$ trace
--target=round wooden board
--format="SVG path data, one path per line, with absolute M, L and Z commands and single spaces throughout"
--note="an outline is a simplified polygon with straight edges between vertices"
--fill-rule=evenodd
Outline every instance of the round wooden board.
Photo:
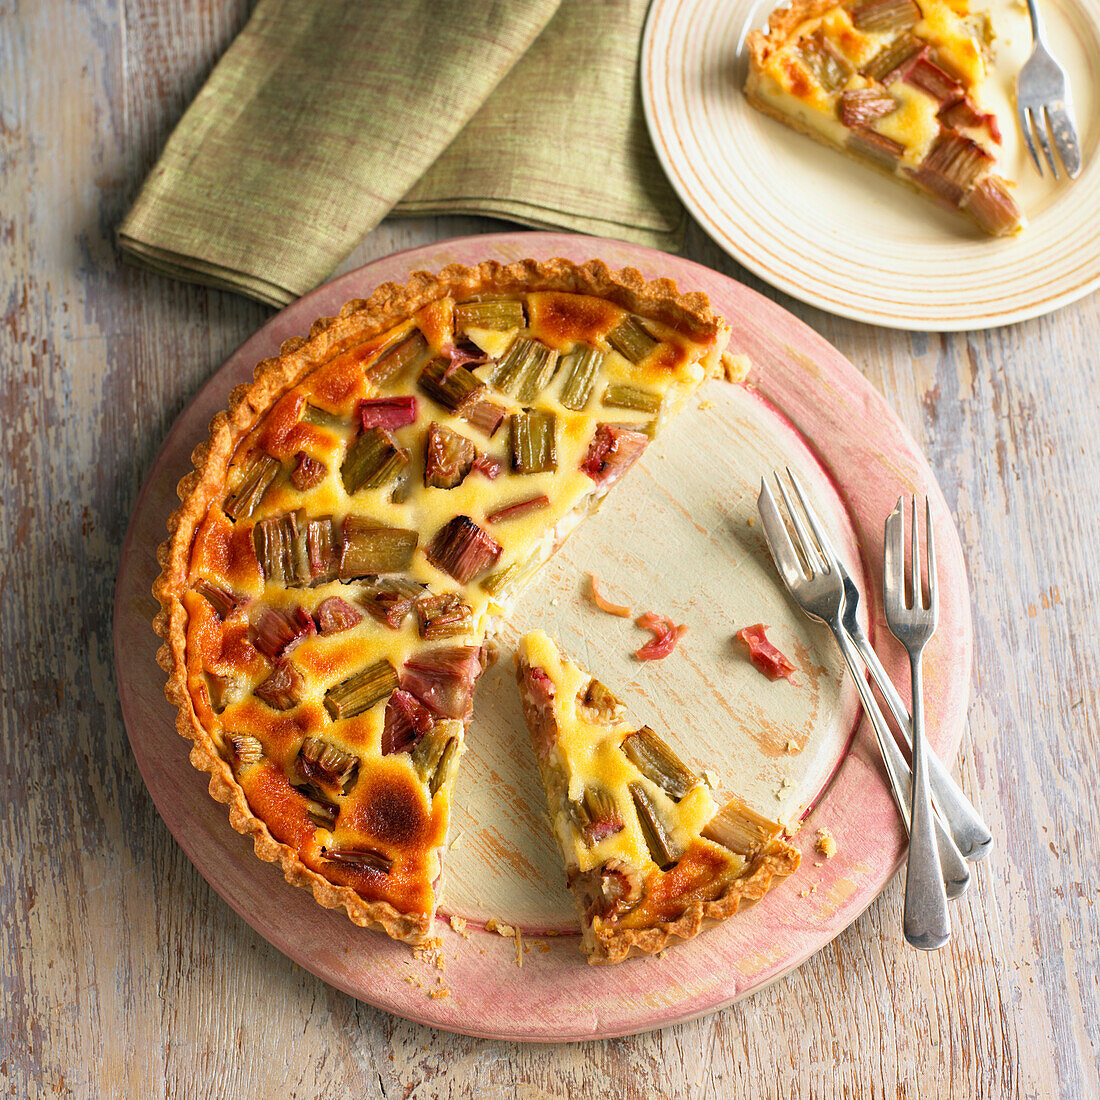
M 835 349 L 774 303 L 708 268 L 641 247 L 572 235 L 524 232 L 448 240 L 378 260 L 319 289 L 280 313 L 240 348 L 207 384 L 175 424 L 141 492 L 122 552 L 114 619 L 116 666 L 124 718 L 139 766 L 163 820 L 201 873 L 243 918 L 297 963 L 355 997 L 410 1019 L 473 1035 L 541 1041 L 617 1036 L 675 1023 L 728 1004 L 790 971 L 849 924 L 881 890 L 899 864 L 905 838 L 868 728 L 829 635 L 791 606 L 770 563 L 754 513 L 759 479 L 771 467 L 789 463 L 807 483 L 867 596 L 870 631 L 895 680 L 908 682 L 904 656 L 881 624 L 880 577 L 883 520 L 901 492 L 928 493 L 935 515 L 942 590 L 941 627 L 924 658 L 931 739 L 944 758 L 952 758 L 962 733 L 970 673 L 971 621 L 961 549 L 944 501 L 913 441 L 873 388 Z M 754 364 L 748 388 L 709 382 L 632 473 L 523 594 L 502 638 L 504 655 L 479 684 L 447 856 L 443 911 L 469 921 L 464 937 L 440 921 L 445 970 L 319 906 L 254 857 L 187 760 L 187 743 L 176 734 L 151 631 L 156 554 L 191 452 L 231 390 L 285 339 L 384 281 L 403 281 L 414 269 L 528 257 L 600 258 L 706 292 L 732 325 L 731 348 L 748 354 Z M 801 827 L 802 868 L 752 909 L 657 958 L 631 960 L 616 967 L 588 967 L 584 961 L 511 678 L 508 645 L 522 630 L 537 626 L 557 634 L 573 657 L 622 693 L 635 714 L 666 731 L 688 759 L 711 773 L 720 791 L 742 793 L 761 811 Z M 642 665 L 629 655 L 649 635 L 591 608 L 582 573 L 597 570 L 608 594 L 641 610 L 662 610 L 691 628 L 680 649 L 666 661 Z M 795 684 L 771 683 L 754 670 L 731 640 L 735 630 L 760 620 L 800 668 Z M 817 828 L 829 828 L 840 851 L 826 862 L 813 851 Z M 516 941 L 482 929 L 489 916 L 521 930 L 519 967 Z

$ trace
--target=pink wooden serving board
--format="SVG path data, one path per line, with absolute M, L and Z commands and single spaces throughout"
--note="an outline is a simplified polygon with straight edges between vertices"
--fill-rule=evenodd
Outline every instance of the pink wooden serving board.
M 870 731 L 819 630 L 779 599 L 759 538 L 752 535 L 750 486 L 771 461 L 791 461 L 808 480 L 864 587 L 872 637 L 895 681 L 908 683 L 904 655 L 884 630 L 879 589 L 883 520 L 902 491 L 926 494 L 932 499 L 941 581 L 941 626 L 924 660 L 932 744 L 951 760 L 962 735 L 969 686 L 972 626 L 961 547 L 941 493 L 917 446 L 872 386 L 839 352 L 780 307 L 728 278 L 697 264 L 637 246 L 573 235 L 521 232 L 443 241 L 378 260 L 317 290 L 280 313 L 234 353 L 178 419 L 143 486 L 126 536 L 116 593 L 114 628 L 116 669 L 126 728 L 143 777 L 165 822 L 196 867 L 239 914 L 285 954 L 332 985 L 384 1010 L 441 1028 L 490 1037 L 543 1041 L 617 1036 L 672 1024 L 722 1007 L 776 980 L 834 938 L 875 898 L 900 864 L 905 838 Z M 825 745 L 815 757 L 810 743 L 789 764 L 796 781 L 776 790 L 775 816 L 804 823 L 796 839 L 804 858 L 798 874 L 738 917 L 659 957 L 588 968 L 578 952 L 551 847 L 537 826 L 537 786 L 523 755 L 522 736 L 498 713 L 483 737 L 505 738 L 516 775 L 493 776 L 519 807 L 491 837 L 471 835 L 469 853 L 449 852 L 447 869 L 461 880 L 446 888 L 443 909 L 471 919 L 466 938 L 441 921 L 445 970 L 414 959 L 407 948 L 318 907 L 307 892 L 286 886 L 278 870 L 253 858 L 250 843 L 229 829 L 225 808 L 206 796 L 204 777 L 190 767 L 155 660 L 158 639 L 151 632 L 155 554 L 194 446 L 234 385 L 249 378 L 254 364 L 350 298 L 366 296 L 376 285 L 453 263 L 555 256 L 637 267 L 647 277 L 673 277 L 682 289 L 703 290 L 732 326 L 731 346 L 752 359 L 751 391 L 725 395 L 711 384 L 700 393 L 712 411 L 682 414 L 714 452 L 713 433 L 743 428 L 735 458 L 752 469 L 739 485 L 715 489 L 736 538 L 715 551 L 748 568 L 744 588 L 752 599 L 771 601 L 758 619 L 811 632 L 801 692 L 814 713 L 806 728 Z M 756 694 L 799 723 L 797 689 L 784 696 L 737 658 L 728 639 L 756 605 L 704 615 L 683 591 L 691 570 L 650 578 L 669 612 L 686 617 L 698 674 L 754 714 Z M 518 619 L 565 635 L 599 638 L 599 652 L 626 671 L 627 636 L 612 633 L 573 597 L 584 553 L 569 559 L 567 547 Z M 479 866 L 490 867 L 493 844 L 513 854 L 527 845 L 526 870 L 497 894 L 498 911 L 478 897 Z M 673 656 L 650 679 L 608 680 L 643 697 L 675 696 L 678 673 Z M 778 773 L 770 751 L 742 776 L 723 775 L 723 787 L 749 783 L 758 805 Z M 517 966 L 515 941 L 479 927 L 489 913 L 510 920 L 509 906 L 531 947 Z M 634 477 L 659 483 L 665 458 L 657 444 Z M 817 828 L 831 831 L 839 851 L 827 862 L 813 851 Z M 607 575 L 620 584 L 636 565 L 619 563 Z M 774 433 L 774 452 L 752 436 L 753 431 Z M 719 524 L 696 549 L 723 541 Z M 497 689 L 488 674 L 477 696 Z M 460 776 L 460 783 L 480 781 L 475 769 Z M 585 545 L 587 524 L 569 545 Z M 449 994 L 433 1000 L 427 991 L 443 987 Z M 599 546 L 601 515 L 591 522 Z M 653 569 L 662 548 L 653 540 Z M 647 542 L 634 546 L 644 560 Z

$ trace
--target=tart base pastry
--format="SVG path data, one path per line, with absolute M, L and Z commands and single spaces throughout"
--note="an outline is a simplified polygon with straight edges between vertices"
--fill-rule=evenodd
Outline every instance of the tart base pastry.
M 753 31 L 746 38 L 750 66 L 744 92 L 752 106 L 798 132 L 880 170 L 942 206 L 957 211 L 990 235 L 1009 235 L 1021 229 L 1025 220 L 1011 193 L 1012 184 L 994 171 L 1001 137 L 996 117 L 981 102 L 985 69 L 984 50 L 992 36 L 985 16 L 971 13 L 965 0 L 795 0 L 789 6 L 771 13 L 767 32 Z
M 191 763 L 208 774 L 211 797 L 227 804 L 232 828 L 253 838 L 255 851 L 328 908 L 342 907 L 354 922 L 416 944 L 430 937 L 454 783 L 489 636 L 521 587 L 606 494 L 705 376 L 722 373 L 728 329 L 702 296 L 602 264 L 528 261 L 417 273 L 405 285 L 385 284 L 368 299 L 353 301 L 257 366 L 253 384 L 237 388 L 192 456 L 195 469 L 178 484 L 181 502 L 158 554 L 159 654 L 180 734 L 192 741 Z
M 760 898 L 798 867 L 801 854 L 788 843 L 781 825 L 763 818 L 735 796 L 719 810 L 706 786 L 652 729 L 627 722 L 623 707 L 608 688 L 563 656 L 548 635 L 536 631 L 524 636 L 516 661 L 523 706 L 545 787 L 552 828 L 560 848 L 582 926 L 582 944 L 590 963 L 615 963 L 634 955 L 652 954 L 694 936 Z

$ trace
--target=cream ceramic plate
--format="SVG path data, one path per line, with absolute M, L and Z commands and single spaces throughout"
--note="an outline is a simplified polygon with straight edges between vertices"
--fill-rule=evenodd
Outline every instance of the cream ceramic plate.
M 179 418 L 146 480 L 123 547 L 114 618 L 116 668 L 126 726 L 143 776 L 164 820 L 194 863 L 237 912 L 287 955 L 330 983 L 391 1012 L 443 1028 L 495 1037 L 552 1040 L 610 1036 L 661 1026 L 714 1009 L 771 982 L 830 940 L 868 905 L 897 866 L 904 838 L 873 741 L 828 632 L 796 611 L 770 563 L 754 508 L 760 478 L 770 467 L 790 464 L 803 479 L 866 593 L 869 628 L 895 681 L 907 676 L 903 652 L 885 637 L 878 591 L 883 519 L 902 490 L 932 498 L 942 593 L 940 626 L 924 661 L 931 738 L 949 761 L 961 735 L 969 680 L 971 629 L 965 572 L 950 515 L 925 461 L 883 400 L 836 350 L 775 304 L 712 270 L 634 245 L 564 234 L 516 233 L 445 241 L 377 261 L 313 292 L 276 316 L 229 359 Z M 463 936 L 441 921 L 446 970 L 413 958 L 409 949 L 321 907 L 252 854 L 250 842 L 230 830 L 225 807 L 206 796 L 206 776 L 191 768 L 154 657 L 159 642 L 151 631 L 156 554 L 193 446 L 233 388 L 286 339 L 384 281 L 491 257 L 506 261 L 527 257 L 601 258 L 705 292 L 731 325 L 731 344 L 753 360 L 749 387 L 711 381 L 523 594 L 502 639 L 504 653 L 479 684 L 452 816 L 454 843 L 447 855 L 443 910 L 469 922 Z M 511 671 L 511 646 L 520 630 L 551 630 L 576 659 L 619 691 L 638 717 L 667 732 L 688 761 L 710 770 L 719 792 L 739 791 L 763 812 L 803 826 L 795 840 L 804 857 L 800 870 L 755 906 L 661 957 L 590 968 L 579 953 L 576 920 L 545 819 L 545 803 Z M 630 655 L 649 635 L 592 607 L 582 573 L 597 569 L 609 598 L 669 614 L 690 628 L 678 651 L 664 661 L 641 665 Z M 761 621 L 799 669 L 795 683 L 770 682 L 755 670 L 732 639 L 737 628 Z M 813 854 L 818 827 L 828 827 L 840 849 L 828 863 Z M 520 968 L 515 942 L 484 929 L 490 916 L 522 931 Z
M 1100 27 L 1100 0 L 1050 0 L 1042 5 L 1052 48 L 1069 71 L 1082 143 L 1083 170 L 1076 182 L 1058 183 L 1039 177 L 1022 146 L 1012 99 L 1015 75 L 1032 48 L 1026 9 L 1010 0 L 988 2 L 998 33 L 995 62 L 986 97 L 999 116 L 1005 139 L 1001 162 L 1006 175 L 1019 181 L 1016 193 L 1030 223 L 1023 233 L 1008 240 L 988 239 L 963 221 L 873 170 L 801 136 L 750 108 L 742 93 L 747 64 L 743 43 L 748 31 L 763 26 L 778 0 L 653 0 L 642 52 L 643 97 L 649 130 L 664 167 L 685 205 L 722 248 L 766 281 L 804 301 L 834 313 L 883 326 L 938 331 L 976 329 L 1014 322 L 1043 314 L 1079 298 L 1100 284 Z

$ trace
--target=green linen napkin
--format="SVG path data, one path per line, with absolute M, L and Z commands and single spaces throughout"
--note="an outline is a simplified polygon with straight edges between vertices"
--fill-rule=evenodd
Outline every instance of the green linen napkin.
M 177 127 L 118 234 L 127 259 L 178 278 L 232 289 L 273 305 L 284 305 L 318 285 L 387 213 L 477 213 L 495 215 L 538 226 L 573 229 L 677 248 L 686 218 L 660 169 L 644 128 L 636 63 L 647 0 L 418 0 L 339 3 L 334 0 L 262 0 Z

